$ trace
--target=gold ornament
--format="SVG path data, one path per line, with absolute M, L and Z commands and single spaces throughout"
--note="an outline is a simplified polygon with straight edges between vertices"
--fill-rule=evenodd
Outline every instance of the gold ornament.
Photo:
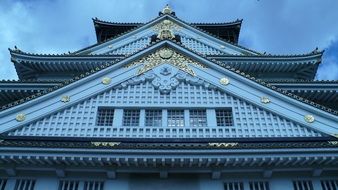
M 102 80 L 102 83 L 105 85 L 107 85 L 111 83 L 112 79 L 108 77 L 104 77 Z
M 265 104 L 267 104 L 271 102 L 269 98 L 267 97 L 263 97 L 265 96 L 261 97 L 261 102 Z
M 313 123 L 315 121 L 315 117 L 312 115 L 309 114 L 304 116 L 304 120 L 309 123 Z
M 24 113 L 21 113 L 16 115 L 16 120 L 19 122 L 21 122 L 25 120 L 26 116 Z
M 173 53 L 174 52 L 170 49 L 166 48 L 167 49 L 161 49 L 159 52 L 160 57 L 164 59 L 168 59 L 172 57 Z
M 143 64 L 144 66 L 138 70 L 137 74 L 139 75 L 144 73 L 156 67 L 161 64 L 166 63 L 170 64 L 185 72 L 186 72 L 191 75 L 194 76 L 196 75 L 194 71 L 189 67 L 189 64 L 192 64 L 201 68 L 205 68 L 207 67 L 195 61 L 191 60 L 191 59 L 176 52 L 171 49 L 167 48 L 163 48 L 151 54 L 127 65 L 124 67 L 128 68 L 134 66 L 134 65 Z
M 171 14 L 172 12 L 172 11 L 168 4 L 163 8 L 162 13 L 165 14 Z
M 174 31 L 179 31 L 181 27 L 171 21 L 166 19 L 159 23 L 155 25 L 154 24 L 153 30 L 158 34 L 157 37 L 157 38 L 162 39 L 171 39 L 175 38 Z
M 219 82 L 223 85 L 227 85 L 231 82 L 230 81 L 228 78 L 224 77 L 225 78 L 221 78 Z
M 66 95 L 65 95 L 61 97 L 61 102 L 65 103 L 70 101 L 70 96 Z

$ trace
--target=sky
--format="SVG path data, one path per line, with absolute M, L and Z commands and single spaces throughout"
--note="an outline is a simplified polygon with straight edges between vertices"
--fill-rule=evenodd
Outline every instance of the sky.
M 309 53 L 317 47 L 321 50 L 325 50 L 322 62 L 317 72 L 316 79 L 321 80 L 338 80 L 338 0 L 204 0 L 84 0 L 0 0 L 0 79 L 18 79 L 13 65 L 10 61 L 9 48 L 16 46 L 23 51 L 33 53 L 63 53 L 75 51 L 96 43 L 95 30 L 93 25 L 92 18 L 96 17 L 102 20 L 117 22 L 147 22 L 157 16 L 159 11 L 168 3 L 176 13 L 177 17 L 188 22 L 229 22 L 238 19 L 243 19 L 239 40 L 239 44 L 248 48 L 261 52 L 265 52 L 273 54 L 298 54 Z

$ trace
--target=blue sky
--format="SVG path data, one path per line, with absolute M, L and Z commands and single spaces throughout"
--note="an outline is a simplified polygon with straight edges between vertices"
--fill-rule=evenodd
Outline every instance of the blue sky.
M 0 79 L 17 79 L 14 67 L 10 60 L 8 49 L 17 46 L 23 51 L 35 53 L 61 53 L 77 50 L 96 43 L 95 32 L 91 18 L 97 17 L 103 20 L 118 22 L 146 22 L 157 16 L 159 11 L 168 3 L 172 6 L 178 17 L 188 22 L 226 22 L 244 18 L 240 35 L 240 44 L 257 51 L 275 54 L 299 54 L 311 52 L 317 47 L 325 50 L 323 61 L 319 68 L 316 78 L 320 80 L 338 80 L 338 0 L 332 0 L 210 0 L 103 0 L 97 1 L 85 0 L 0 0 Z

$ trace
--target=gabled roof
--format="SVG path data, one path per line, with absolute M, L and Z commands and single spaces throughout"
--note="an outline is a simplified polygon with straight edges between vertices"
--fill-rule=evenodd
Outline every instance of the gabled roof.
M 190 23 L 191 26 L 197 27 L 226 41 L 237 44 L 239 36 L 241 25 L 243 20 L 237 20 L 232 22 L 216 23 Z M 112 22 L 100 20 L 98 18 L 94 18 L 93 21 L 96 33 L 97 41 L 99 43 L 106 41 L 108 39 L 114 38 L 119 35 L 126 32 L 138 27 L 145 25 L 144 23 L 124 23 Z
M 109 76 L 111 72 L 131 62 L 139 59 L 162 47 L 169 47 L 193 59 L 206 65 L 212 69 L 217 70 L 223 74 L 217 77 L 202 70 L 198 70 L 197 76 L 202 72 L 209 76 L 203 80 L 211 80 L 217 86 L 235 94 L 247 93 L 250 92 L 251 94 L 244 97 L 247 100 L 260 107 L 262 106 L 259 97 L 265 95 L 271 97 L 272 104 L 265 105 L 265 108 L 279 115 L 282 115 L 293 121 L 297 122 L 328 134 L 336 134 L 338 130 L 336 125 L 338 121 L 338 112 L 323 107 L 307 100 L 305 100 L 269 84 L 251 77 L 240 71 L 234 69 L 229 66 L 222 68 L 216 63 L 204 56 L 194 53 L 171 41 L 165 40 L 156 43 L 144 50 L 129 56 L 122 60 L 115 63 L 111 62 L 104 65 L 90 73 L 83 74 L 71 80 L 65 82 L 61 85 L 56 86 L 43 93 L 38 94 L 23 101 L 19 101 L 13 105 L 3 107 L 0 113 L 0 120 L 3 126 L 0 130 L 3 132 L 22 125 L 23 123 L 18 123 L 14 120 L 16 114 L 28 109 L 30 110 L 24 123 L 35 121 L 37 118 L 58 110 L 51 110 L 45 111 L 46 107 L 42 108 L 41 102 L 47 101 L 55 105 L 61 105 L 60 109 L 83 100 L 85 94 L 76 94 L 81 97 L 74 97 L 75 101 L 65 105 L 61 103 L 59 97 L 70 90 L 75 92 L 76 88 L 80 87 L 89 83 L 96 84 L 97 88 L 104 90 L 102 87 L 97 86 L 96 82 L 101 83 L 101 77 Z M 227 76 L 232 82 L 227 86 L 223 86 L 218 82 L 219 78 Z M 313 114 L 316 119 L 314 123 L 309 124 L 304 121 L 304 115 Z M 114 85 L 119 82 L 113 78 L 114 82 L 110 85 Z M 283 107 L 281 104 L 287 104 L 287 107 Z M 120 77 L 118 80 L 122 80 Z M 110 86 L 109 84 L 106 88 Z
M 154 19 L 143 25 L 139 25 L 139 26 L 123 33 L 122 33 L 111 39 L 107 39 L 107 40 L 93 45 L 83 49 L 76 52 L 74 53 L 79 54 L 87 54 L 95 49 L 97 49 L 102 46 L 103 42 L 105 44 L 111 44 L 119 39 L 120 40 L 124 38 L 131 37 L 135 35 L 140 31 L 152 26 L 166 19 L 170 20 L 176 23 L 181 26 L 185 27 L 199 35 L 210 39 L 226 47 L 230 47 L 244 54 L 254 55 L 258 55 L 259 53 L 231 42 L 229 41 L 225 42 L 224 40 L 219 37 L 205 31 L 204 30 L 194 26 L 176 17 L 169 14 L 164 14 Z

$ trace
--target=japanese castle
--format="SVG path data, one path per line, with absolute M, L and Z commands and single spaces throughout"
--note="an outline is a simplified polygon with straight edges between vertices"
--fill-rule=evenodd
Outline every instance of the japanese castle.
M 306 54 L 294 55 L 273 55 L 252 50 L 238 44 L 242 20 L 222 23 L 188 23 L 177 17 L 168 4 L 156 18 L 146 23 L 118 23 L 93 19 L 97 40 L 96 44 L 77 51 L 56 55 L 27 53 L 17 48 L 9 49 L 19 80 L 0 80 L 0 190 L 146 190 L 151 189 L 176 190 L 338 190 L 338 81 L 324 81 L 314 80 L 324 51 L 315 50 Z

